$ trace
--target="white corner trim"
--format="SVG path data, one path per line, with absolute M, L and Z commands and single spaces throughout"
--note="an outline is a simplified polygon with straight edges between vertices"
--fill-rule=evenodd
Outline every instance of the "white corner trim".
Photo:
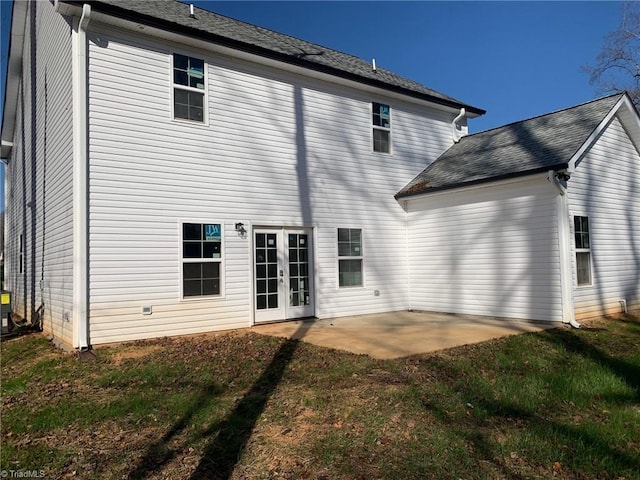
M 572 269 L 570 244 L 569 205 L 568 194 L 567 190 L 558 180 L 555 171 L 551 170 L 548 173 L 548 179 L 556 188 L 558 192 L 556 199 L 557 207 L 556 211 L 557 216 L 560 278 L 561 286 L 562 318 L 562 323 L 567 323 L 576 328 L 580 328 L 580 324 L 576 322 L 575 317 L 572 280 Z
M 88 286 L 88 111 L 87 89 L 88 83 L 88 47 L 86 29 L 90 21 L 91 11 L 90 5 L 84 4 L 81 18 L 74 17 L 74 27 L 72 31 L 72 80 L 73 130 L 73 346 L 81 350 L 89 349 Z

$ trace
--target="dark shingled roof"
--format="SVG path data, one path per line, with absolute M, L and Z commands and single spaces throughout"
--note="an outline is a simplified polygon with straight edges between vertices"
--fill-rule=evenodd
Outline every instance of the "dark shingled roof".
M 100 0 L 98 1 L 67 1 L 66 3 L 79 5 L 89 2 L 94 10 L 106 13 L 121 18 L 206 40 L 218 44 L 338 76 L 359 82 L 423 99 L 453 108 L 466 108 L 469 113 L 479 115 L 486 113 L 484 110 L 474 107 L 382 68 L 373 71 L 371 63 L 356 57 L 299 39 L 195 7 L 195 19 L 189 16 L 189 4 L 171 0 Z
M 506 178 L 520 176 L 549 170 L 566 168 L 571 159 L 624 94 L 617 94 L 569 108 L 463 137 L 460 141 L 452 146 L 395 195 L 398 198 Z

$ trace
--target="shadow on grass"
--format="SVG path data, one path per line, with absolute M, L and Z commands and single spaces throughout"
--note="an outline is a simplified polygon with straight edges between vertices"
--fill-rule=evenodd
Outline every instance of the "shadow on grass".
M 264 410 L 267 402 L 279 384 L 287 367 L 291 361 L 299 342 L 298 340 L 287 339 L 282 344 L 270 363 L 250 389 L 222 422 L 205 431 L 204 436 L 211 437 L 198 466 L 189 478 L 192 480 L 211 479 L 221 480 L 230 478 L 232 473 L 244 450 L 251 436 L 256 423 Z
M 156 442 L 149 446 L 136 468 L 130 472 L 127 478 L 130 480 L 137 480 L 146 478 L 150 474 L 161 469 L 166 464 L 175 458 L 177 452 L 168 448 L 169 443 L 185 429 L 189 424 L 191 419 L 199 412 L 209 407 L 212 401 L 221 391 L 213 382 L 199 392 L 188 411 Z
M 599 459 L 602 465 L 616 465 L 630 471 L 640 471 L 640 458 L 630 452 L 622 451 L 605 437 L 587 426 L 573 425 L 553 419 L 553 412 L 546 414 L 547 407 L 539 405 L 538 411 L 531 411 L 518 405 L 517 400 L 493 399 L 487 393 L 467 382 L 461 381 L 466 372 L 443 359 L 433 358 L 431 364 L 432 368 L 439 370 L 446 378 L 455 380 L 447 382 L 448 393 L 443 398 L 422 398 L 422 405 L 459 437 L 464 439 L 472 448 L 475 459 L 489 464 L 507 478 L 524 479 L 518 458 L 510 461 L 503 447 L 497 440 L 495 427 L 510 425 L 516 430 L 533 437 L 532 446 L 540 442 L 548 445 L 547 451 L 556 450 L 558 457 L 564 455 L 564 459 L 583 458 Z M 579 336 L 583 334 L 568 330 L 557 329 L 540 333 L 539 338 L 569 352 L 580 356 L 607 369 L 634 390 L 636 400 L 640 397 L 640 367 L 624 360 L 609 355 Z M 462 401 L 473 403 L 465 418 L 459 419 L 447 404 L 453 398 L 458 398 Z M 628 403 L 630 398 L 619 398 L 619 403 Z M 473 410 L 484 413 L 475 418 Z
M 566 351 L 580 355 L 586 359 L 594 362 L 609 370 L 629 386 L 635 390 L 636 400 L 640 400 L 640 367 L 632 364 L 624 360 L 608 355 L 590 343 L 580 338 L 571 330 L 556 329 L 553 333 L 545 332 L 539 337 L 553 344 L 562 346 Z M 633 322 L 635 326 L 638 322 Z
M 201 460 L 190 476 L 190 480 L 213 479 L 220 480 L 230 478 L 238 462 L 269 399 L 281 381 L 287 367 L 290 363 L 299 344 L 299 340 L 285 339 L 268 365 L 250 388 L 227 415 L 225 419 L 216 423 L 198 435 L 198 439 L 205 439 L 207 443 Z M 148 448 L 137 468 L 129 474 L 128 480 L 137 480 L 147 478 L 151 473 L 159 471 L 176 456 L 177 451 L 169 449 L 170 442 L 186 429 L 194 416 L 208 408 L 220 390 L 212 383 L 199 393 L 192 406 L 173 426 L 164 436 Z M 309 326 L 302 324 L 296 333 Z

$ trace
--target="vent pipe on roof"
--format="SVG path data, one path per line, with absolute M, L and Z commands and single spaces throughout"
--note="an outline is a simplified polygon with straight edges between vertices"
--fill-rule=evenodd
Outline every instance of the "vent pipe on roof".
M 192 4 L 190 4 L 190 15 L 189 15 L 191 18 L 195 18 L 194 7 L 194 5 Z
M 466 113 L 465 108 L 461 108 L 459 114 L 453 119 L 452 124 L 452 130 L 453 142 L 458 143 L 462 137 L 467 133 L 463 131 L 463 127 L 458 125 L 458 122 L 465 117 Z
M 372 71 L 375 73 L 377 70 L 375 57 L 374 59 L 373 57 L 372 62 Z

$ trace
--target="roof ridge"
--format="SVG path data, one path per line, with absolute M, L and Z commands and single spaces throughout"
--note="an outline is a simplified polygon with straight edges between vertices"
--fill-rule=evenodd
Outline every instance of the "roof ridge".
M 539 118 L 556 114 L 577 108 L 613 97 L 618 96 L 622 97 L 622 96 L 626 95 L 626 91 L 622 91 L 584 102 L 579 104 L 566 107 L 542 114 L 537 115 L 498 126 L 485 130 L 467 135 L 461 138 L 461 140 L 500 129 Z
M 207 14 L 222 17 L 231 21 L 244 24 L 262 31 L 272 33 L 282 37 L 286 37 L 301 42 L 338 53 L 364 62 L 368 62 L 364 59 L 352 54 L 316 43 L 285 33 L 269 28 L 265 27 L 233 17 L 210 10 L 205 9 L 194 5 L 194 9 L 204 12 Z M 190 6 L 191 4 L 182 0 L 173 0 L 177 3 Z M 295 48 L 295 45 L 291 46 Z

